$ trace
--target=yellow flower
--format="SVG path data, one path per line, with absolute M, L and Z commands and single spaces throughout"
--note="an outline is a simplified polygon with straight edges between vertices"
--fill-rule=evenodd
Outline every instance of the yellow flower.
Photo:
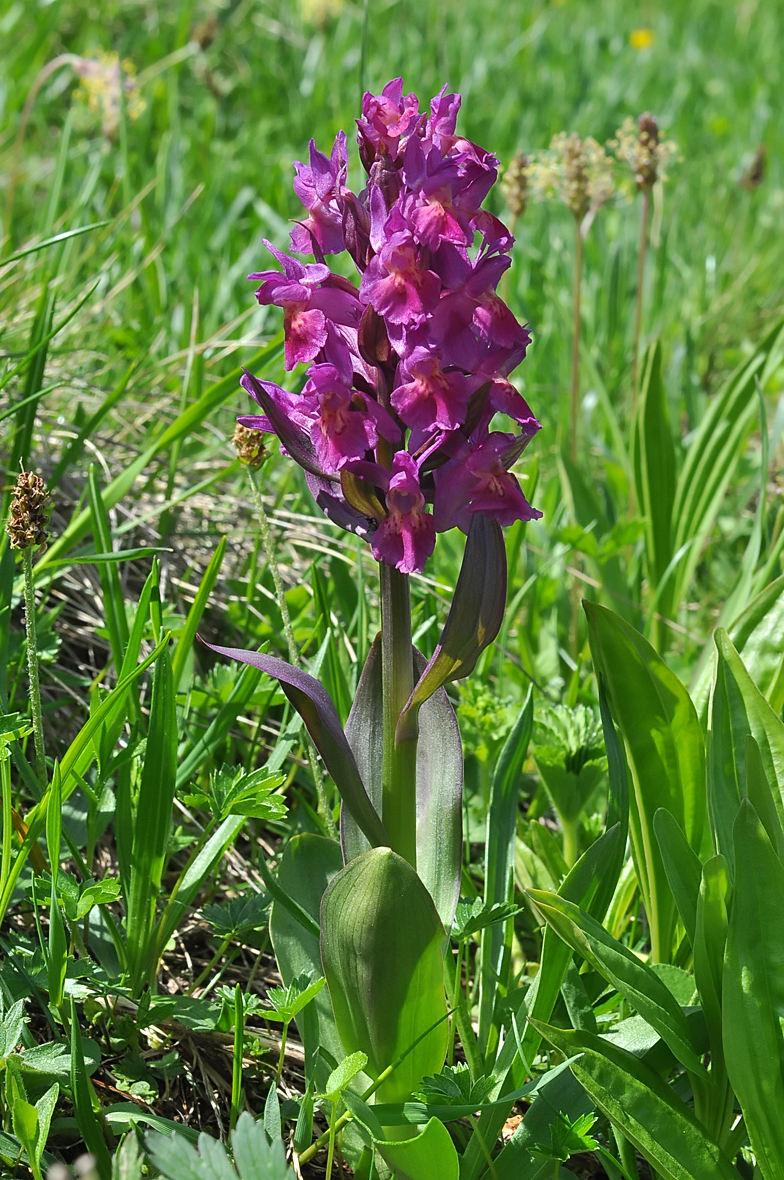
M 653 30 L 646 28 L 633 29 L 630 34 L 629 39 L 630 45 L 637 50 L 643 50 L 648 48 L 653 44 L 654 38 Z
M 119 126 L 121 106 L 121 78 L 125 96 L 126 114 L 134 122 L 145 109 L 146 105 L 139 91 L 133 63 L 126 59 L 120 65 L 119 56 L 116 52 L 107 53 L 100 50 L 97 58 L 76 58 L 74 68 L 81 81 L 76 94 L 87 101 L 90 110 L 102 114 L 102 131 L 107 138 L 113 138 Z

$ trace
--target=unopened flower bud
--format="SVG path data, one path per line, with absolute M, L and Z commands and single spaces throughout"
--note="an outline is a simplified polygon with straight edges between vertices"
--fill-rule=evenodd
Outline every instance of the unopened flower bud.
M 49 512 L 49 494 L 42 479 L 31 472 L 22 472 L 18 477 L 10 507 L 10 514 L 6 527 L 12 548 L 23 550 L 33 547 L 45 548 L 48 537 L 46 526 Z
M 513 220 L 516 221 L 524 212 L 527 204 L 529 158 L 523 153 L 519 151 L 514 154 L 504 173 L 501 182 L 501 187 L 504 198 Z
M 265 439 L 263 431 L 247 427 L 237 423 L 232 440 L 236 448 L 239 461 L 251 469 L 259 469 L 269 455 L 265 447 Z

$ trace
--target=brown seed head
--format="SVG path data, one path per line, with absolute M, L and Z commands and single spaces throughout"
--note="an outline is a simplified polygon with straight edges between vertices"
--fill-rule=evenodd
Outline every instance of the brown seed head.
M 749 191 L 753 191 L 760 186 L 764 179 L 766 166 L 766 149 L 765 145 L 760 145 L 756 150 L 753 157 L 744 172 L 741 178 L 741 185 Z
M 501 189 L 513 221 L 516 221 L 524 212 L 527 204 L 529 159 L 524 153 L 518 151 L 513 156 L 501 179 Z
M 616 133 L 616 138 L 609 142 L 618 159 L 627 164 L 633 173 L 635 185 L 639 191 L 650 190 L 657 180 L 667 180 L 667 165 L 677 157 L 677 146 L 673 141 L 661 140 L 657 118 L 648 112 L 644 112 L 635 120 L 629 116 Z
M 613 196 L 615 189 L 613 174 L 613 160 L 593 137 L 582 138 L 576 133 L 567 134 L 563 132 L 553 137 L 549 149 L 536 155 L 528 171 L 529 189 L 538 200 L 554 196 L 564 203 L 578 222 L 582 222 L 590 210 L 594 213 Z
M 49 495 L 42 479 L 31 472 L 23 471 L 18 478 L 10 508 L 10 515 L 6 525 L 12 548 L 23 550 L 33 547 L 45 548 L 48 536 L 46 527 L 49 510 Z
M 256 429 L 246 427 L 237 423 L 232 440 L 237 450 L 237 456 L 240 462 L 252 469 L 257 469 L 261 467 L 268 456 L 264 443 L 264 432 Z

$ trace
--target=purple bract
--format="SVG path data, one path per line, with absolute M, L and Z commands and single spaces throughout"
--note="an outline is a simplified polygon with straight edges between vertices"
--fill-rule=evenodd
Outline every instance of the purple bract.
M 460 97 L 442 90 L 426 115 L 414 94 L 404 96 L 402 79 L 395 79 L 377 96 L 365 93 L 358 128 L 359 153 L 369 181 L 358 195 L 346 188 L 348 161 L 345 133 L 339 132 L 329 158 L 310 144 L 309 164 L 295 163 L 294 188 L 307 213 L 291 232 L 291 249 L 316 259 L 306 264 L 267 245 L 283 269 L 253 274 L 259 303 L 280 306 L 284 311 L 285 368 L 310 365 L 300 395 L 245 375 L 242 383 L 261 405 L 265 415 L 242 417 L 242 422 L 278 434 L 285 449 L 305 467 L 318 501 L 331 518 L 369 539 L 375 557 L 405 573 L 421 571 L 434 548 L 436 533 L 456 526 L 466 531 L 475 512 L 504 525 L 541 516 L 528 502 L 510 469 L 540 425 L 508 376 L 524 357 L 531 337 L 497 293 L 498 283 L 511 262 L 512 235 L 500 220 L 480 206 L 498 177 L 495 156 L 455 134 Z M 331 272 L 324 258 L 346 250 L 361 276 L 359 287 Z M 521 427 L 517 434 L 491 428 L 499 412 Z

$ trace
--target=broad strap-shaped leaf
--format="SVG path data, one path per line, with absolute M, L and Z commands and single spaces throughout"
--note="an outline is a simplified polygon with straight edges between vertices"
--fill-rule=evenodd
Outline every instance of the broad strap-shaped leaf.
M 462 800 L 463 766 L 462 746 L 454 709 L 444 689 L 440 687 L 420 709 L 416 767 L 417 831 L 417 871 L 432 897 L 445 928 L 450 929 L 459 897 L 462 850 Z M 380 812 L 382 807 L 383 739 L 383 710 L 381 641 L 379 636 L 374 640 L 362 672 L 346 727 L 346 735 L 372 804 Z M 347 808 L 341 808 L 341 843 L 346 863 L 368 850 L 370 846 Z M 415 669 L 420 674 L 427 664 L 423 655 L 414 650 Z
M 514 853 L 519 791 L 523 766 L 527 753 L 533 726 L 533 696 L 531 690 L 499 756 L 493 776 L 487 817 L 484 902 L 487 908 L 510 901 L 513 884 Z M 481 1052 L 485 1053 L 488 1045 L 498 981 L 504 950 L 505 924 L 496 924 L 485 930 L 482 935 L 479 964 L 480 990 L 478 1038 Z
M 781 1020 L 784 1015 L 784 869 L 750 801 L 742 801 L 734 827 L 735 875 L 722 984 L 723 1039 L 726 1065 L 732 1087 L 740 1103 L 757 1160 L 765 1180 L 779 1180 L 784 1173 L 784 1055 Z
M 436 650 L 416 685 L 398 723 L 398 741 L 416 721 L 416 709 L 444 684 L 469 675 L 483 650 L 496 638 L 502 623 L 506 603 L 507 573 L 506 553 L 502 531 L 498 523 L 475 512 L 472 517 L 460 572 L 451 607 Z
M 572 903 L 554 894 L 531 890 L 529 895 L 546 921 L 565 942 L 584 958 L 620 992 L 637 1012 L 656 1030 L 682 1064 L 706 1084 L 708 1079 L 692 1038 L 684 1012 L 662 980 L 630 950 L 604 930 L 600 923 Z
M 666 808 L 659 808 L 654 814 L 654 829 L 666 872 L 679 914 L 690 943 L 694 947 L 697 918 L 697 911 L 702 868 L 700 860 L 689 844 L 679 824 Z
M 378 1090 L 379 1101 L 404 1101 L 423 1076 L 438 1072 L 443 1064 L 447 1044 L 446 1001 L 443 980 L 444 931 L 432 899 L 414 869 L 390 848 L 375 848 L 350 862 L 330 883 L 321 903 L 321 955 L 337 1025 L 346 1053 L 363 1052 L 368 1057 L 367 1072 L 374 1078 L 418 1042 Z
M 739 459 L 746 438 L 757 413 L 757 381 L 764 385 L 773 368 L 780 364 L 784 329 L 779 318 L 751 358 L 740 365 L 712 401 L 689 446 L 678 480 L 673 511 L 673 554 L 689 545 L 671 581 L 669 601 L 678 605 L 687 590 L 701 556 L 703 545 L 713 527 Z M 667 603 L 661 602 L 662 613 L 666 614 Z
M 784 574 L 767 585 L 727 628 L 729 637 L 754 682 L 777 713 L 784 705 L 784 654 L 781 643 L 781 636 L 784 631 Z M 716 647 L 712 636 L 707 642 L 694 671 L 689 687 L 690 694 L 702 719 L 706 717 L 715 665 Z
M 682 683 L 641 635 L 616 614 L 592 602 L 585 602 L 592 655 L 597 669 L 601 674 L 612 715 L 623 737 L 632 782 L 629 823 L 635 865 L 650 926 L 654 961 L 665 961 L 671 956 L 675 919 L 675 906 L 653 829 L 653 815 L 660 806 L 666 807 L 680 824 L 693 851 L 700 851 L 705 818 L 705 751 L 702 731 L 693 705 Z
M 424 1128 L 413 1137 L 408 1127 L 404 1137 L 392 1139 L 388 1135 L 389 1127 L 384 1126 L 379 1116 L 383 1110 L 390 1111 L 389 1107 L 370 1106 L 354 1095 L 346 1094 L 346 1103 L 360 1127 L 366 1142 L 375 1146 L 398 1180 L 459 1180 L 459 1158 L 450 1135 L 440 1118 L 434 1116 L 423 1120 Z
M 651 587 L 658 586 L 672 558 L 672 515 L 676 480 L 674 443 L 661 369 L 661 346 L 658 339 L 647 351 L 643 364 L 643 375 L 634 430 L 633 468 L 639 509 L 646 522 L 646 564 Z
M 576 1078 L 615 1127 L 625 1135 L 665 1180 L 739 1180 L 739 1173 L 717 1145 L 712 1141 L 685 1104 L 680 1101 L 661 1077 L 632 1053 L 592 1033 L 559 1029 L 537 1022 L 538 1032 L 571 1060 L 569 1067 Z
M 501 1048 L 494 1067 L 494 1073 L 503 1080 L 504 1089 L 521 1085 L 528 1075 L 528 1065 L 537 1054 L 542 1036 L 530 1019 L 525 1023 L 526 1013 L 535 1019 L 546 1021 L 550 1019 L 573 953 L 570 947 L 548 926 L 543 937 L 540 967 L 522 1010 L 520 1027 L 522 1055 L 517 1050 L 516 1037 L 509 1035 Z M 588 848 L 569 872 L 559 888 L 559 895 L 575 902 L 598 920 L 603 918 L 614 892 L 623 862 L 626 838 L 622 825 L 617 823 Z M 461 1180 L 477 1180 L 487 1163 L 479 1142 L 475 1136 L 467 1147 L 461 1167 Z M 487 1111 L 482 1114 L 478 1128 L 486 1144 L 495 1142 L 504 1124 L 504 1112 Z
M 342 859 L 339 845 L 334 841 L 312 833 L 305 833 L 295 836 L 288 842 L 278 868 L 277 882 L 281 889 L 298 903 L 318 924 L 322 897 L 329 883 L 342 869 Z M 284 906 L 274 902 L 270 917 L 270 934 L 277 962 L 284 983 L 287 987 L 304 972 L 311 971 L 317 978 L 322 972 L 319 938 L 303 928 Z M 295 1019 L 305 1051 L 305 1071 L 309 1081 L 313 1076 L 318 1088 L 323 1089 L 330 1071 L 325 1059 L 319 1053 L 319 1047 L 337 1061 L 343 1056 L 343 1048 L 336 1027 L 328 989 L 322 989 L 311 1003 Z
M 720 629 L 714 634 L 718 656 L 710 709 L 711 742 L 708 769 L 708 793 L 711 823 L 718 850 L 727 858 L 732 874 L 734 870 L 733 828 L 739 805 L 747 790 L 746 741 L 748 735 L 754 738 L 780 826 L 784 830 L 784 725 L 753 682 L 726 632 Z M 765 788 L 758 774 L 753 781 L 755 789 Z M 766 823 L 767 806 L 760 817 Z
M 278 680 L 283 691 L 301 717 L 342 797 L 360 828 L 373 846 L 387 845 L 387 838 L 381 821 L 368 796 L 335 707 L 327 692 L 314 677 L 278 658 L 258 652 L 205 644 L 211 650 L 218 654 L 250 665 Z

